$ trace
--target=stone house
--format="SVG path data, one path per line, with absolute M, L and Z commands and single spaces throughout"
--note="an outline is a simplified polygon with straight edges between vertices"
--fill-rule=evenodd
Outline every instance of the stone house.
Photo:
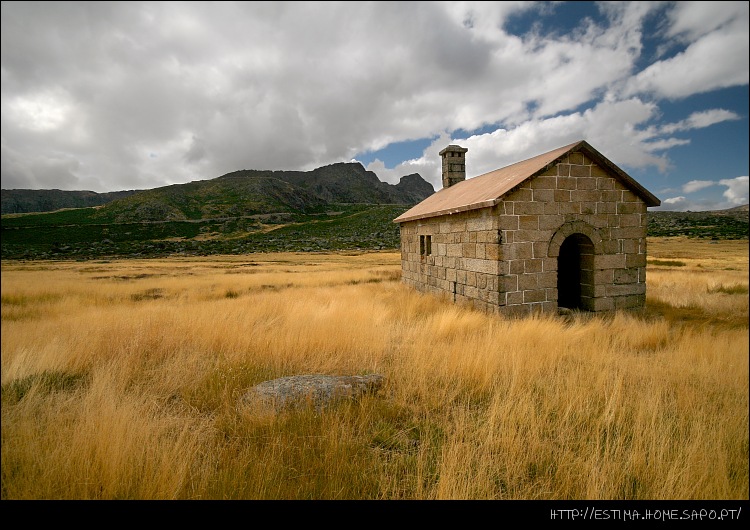
M 605 311 L 643 308 L 645 301 L 647 208 L 660 205 L 661 201 L 585 141 L 580 141 L 469 179 L 465 179 L 465 148 L 451 144 L 441 151 L 443 188 L 396 218 L 401 236 L 402 282 L 419 290 L 445 296 L 453 301 L 469 303 L 477 308 L 510 316 L 561 310 Z

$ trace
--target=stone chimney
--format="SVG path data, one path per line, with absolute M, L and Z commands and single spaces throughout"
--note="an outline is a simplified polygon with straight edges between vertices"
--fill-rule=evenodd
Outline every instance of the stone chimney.
M 439 152 L 442 159 L 442 180 L 443 188 L 447 188 L 465 180 L 466 176 L 465 171 L 465 154 L 469 149 L 454 145 L 450 145 Z

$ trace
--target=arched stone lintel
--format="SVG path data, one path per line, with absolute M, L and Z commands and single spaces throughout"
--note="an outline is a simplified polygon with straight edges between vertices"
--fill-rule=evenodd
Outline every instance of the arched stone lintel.
M 551 239 L 548 248 L 548 257 L 559 257 L 560 248 L 565 239 L 571 235 L 578 233 L 587 236 L 591 241 L 594 247 L 594 252 L 597 256 L 602 254 L 602 237 L 597 229 L 584 221 L 577 220 L 565 223 L 557 230 Z

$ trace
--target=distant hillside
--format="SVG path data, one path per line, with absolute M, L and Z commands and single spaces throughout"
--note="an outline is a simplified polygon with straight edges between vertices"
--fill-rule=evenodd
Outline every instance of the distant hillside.
M 90 191 L 69 191 L 54 189 L 41 190 L 21 189 L 2 189 L 1 194 L 1 214 L 20 213 L 45 212 L 54 211 L 65 208 L 78 208 L 98 206 L 135 194 L 138 190 L 121 191 L 102 193 Z
M 240 170 L 212 179 L 172 185 L 136 192 L 115 192 L 101 195 L 91 192 L 68 192 L 57 190 L 3 190 L 3 213 L 43 212 L 69 208 L 106 205 L 93 216 L 101 222 L 116 222 L 173 221 L 228 218 L 277 213 L 309 213 L 324 210 L 329 204 L 414 205 L 435 192 L 434 188 L 418 174 L 405 175 L 397 185 L 381 182 L 373 172 L 367 170 L 359 163 L 338 163 L 307 171 Z
M 435 189 L 418 174 L 404 175 L 396 185 L 384 183 L 358 163 L 338 163 L 306 172 L 247 170 L 233 172 L 213 179 L 144 190 L 115 200 L 96 208 L 71 208 L 48 212 L 2 215 L 2 259 L 91 259 L 99 257 L 138 257 L 168 255 L 196 255 L 298 250 L 303 251 L 337 250 L 394 249 L 399 246 L 399 227 L 391 220 L 433 193 Z
M 648 211 L 648 235 L 657 237 L 672 236 L 682 236 L 721 239 L 747 239 L 750 215 L 750 210 L 747 204 L 729 209 L 694 212 L 690 211 L 683 212 L 671 211 Z

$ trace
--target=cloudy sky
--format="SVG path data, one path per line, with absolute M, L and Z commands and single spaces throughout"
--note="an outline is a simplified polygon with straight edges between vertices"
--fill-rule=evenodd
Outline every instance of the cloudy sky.
M 748 90 L 749 38 L 747 2 L 172 2 L 2 2 L 2 188 L 110 191 L 144 189 L 213 178 L 240 169 L 308 170 L 338 162 L 358 161 L 384 181 L 396 184 L 401 176 L 417 172 L 440 190 L 440 150 L 451 143 L 466 147 L 469 178 L 583 139 L 663 200 L 661 209 L 705 211 L 748 203 Z

